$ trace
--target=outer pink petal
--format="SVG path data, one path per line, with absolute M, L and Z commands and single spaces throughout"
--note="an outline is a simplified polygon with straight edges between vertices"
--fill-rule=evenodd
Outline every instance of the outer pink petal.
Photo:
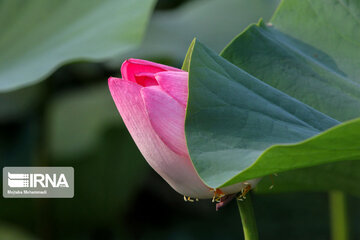
M 189 156 L 186 144 L 184 127 L 185 121 L 185 106 L 182 105 L 169 95 L 165 92 L 158 86 L 153 86 L 151 87 L 142 88 L 141 91 L 149 118 L 153 128 L 160 138 L 170 149 L 179 154 L 185 156 Z
M 136 82 L 135 77 L 137 75 L 143 73 L 154 73 L 166 71 L 181 71 L 183 70 L 172 67 L 140 59 L 128 59 L 122 64 L 121 71 L 123 79 L 131 81 Z
M 155 77 L 161 88 L 183 105 L 186 106 L 187 102 L 188 94 L 188 72 L 171 71 L 167 71 L 165 72 L 159 72 L 155 74 Z
M 147 161 L 156 172 L 161 176 L 179 193 L 188 196 L 202 198 L 212 198 L 212 193 L 206 185 L 202 181 L 195 170 L 189 157 L 179 155 L 169 149 L 154 131 L 148 117 L 140 91 L 143 88 L 136 83 L 116 78 L 109 78 L 109 88 L 116 105 L 122 117 L 124 122 L 138 147 Z

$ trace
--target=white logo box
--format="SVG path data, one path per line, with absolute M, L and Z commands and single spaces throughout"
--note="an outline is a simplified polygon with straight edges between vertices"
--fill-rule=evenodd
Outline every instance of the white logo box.
M 74 194 L 74 171 L 73 167 L 3 167 L 3 197 L 6 198 L 73 198 Z

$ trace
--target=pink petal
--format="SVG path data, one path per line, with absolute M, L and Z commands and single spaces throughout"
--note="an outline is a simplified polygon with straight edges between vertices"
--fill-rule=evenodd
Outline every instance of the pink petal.
M 111 94 L 120 113 L 126 126 L 139 149 L 147 161 L 156 172 L 161 176 L 178 192 L 183 195 L 201 198 L 212 198 L 212 193 L 206 185 L 202 181 L 195 170 L 189 157 L 177 154 L 166 145 L 155 132 L 150 122 L 146 111 L 144 102 L 140 92 L 144 88 L 133 82 L 128 81 L 115 78 L 109 78 L 109 86 Z
M 183 105 L 186 106 L 187 102 L 188 94 L 188 72 L 171 71 L 167 71 L 165 72 L 159 72 L 155 74 L 155 77 L 158 83 L 164 91 L 165 91 Z
M 123 79 L 130 81 L 136 82 L 136 77 L 138 74 L 145 73 L 155 73 L 165 71 L 182 71 L 182 70 L 168 66 L 143 60 L 137 59 L 128 59 L 122 64 L 121 71 Z
M 185 117 L 185 107 L 178 102 L 173 98 L 165 92 L 158 86 L 153 86 L 141 89 L 141 93 L 144 101 L 149 118 L 153 128 L 160 138 L 170 149 L 179 154 L 184 156 L 188 156 L 188 152 L 186 144 L 184 127 Z

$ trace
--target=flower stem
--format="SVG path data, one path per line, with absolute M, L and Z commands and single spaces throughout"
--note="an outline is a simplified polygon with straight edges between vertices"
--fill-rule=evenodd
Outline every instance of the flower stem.
M 238 200 L 237 199 L 237 203 L 239 210 L 239 211 L 241 218 L 244 234 L 244 236 L 245 240 L 258 240 L 258 234 L 256 222 L 251 199 L 251 194 L 246 194 L 246 199 Z
M 348 220 L 347 215 L 347 206 L 346 197 L 344 193 L 340 191 L 334 191 L 336 190 L 329 192 L 330 217 L 331 221 L 331 234 L 332 240 L 348 240 L 349 238 Z

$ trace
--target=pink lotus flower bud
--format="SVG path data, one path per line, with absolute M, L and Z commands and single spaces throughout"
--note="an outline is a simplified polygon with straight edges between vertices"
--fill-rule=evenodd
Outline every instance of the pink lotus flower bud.
M 189 155 L 186 143 L 184 127 L 188 92 L 188 73 L 179 69 L 143 60 L 135 59 L 129 59 L 122 64 L 121 71 L 123 79 L 111 77 L 109 79 L 109 87 L 112 96 L 123 120 L 131 135 L 144 157 L 153 169 L 162 177 L 178 192 L 183 195 L 195 198 L 212 198 L 214 195 L 214 190 L 207 186 L 200 178 L 193 165 Z M 231 186 L 216 190 L 217 194 L 219 193 L 229 194 L 238 192 L 245 186 L 242 182 Z

